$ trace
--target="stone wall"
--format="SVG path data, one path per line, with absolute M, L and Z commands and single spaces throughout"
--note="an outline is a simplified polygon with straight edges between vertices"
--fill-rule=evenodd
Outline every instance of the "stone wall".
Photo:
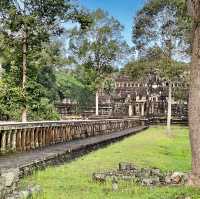
M 47 146 L 53 144 L 65 142 L 76 139 L 83 139 L 87 137 L 95 136 L 100 135 L 107 134 L 122 130 L 144 125 L 144 121 L 136 119 L 111 119 L 107 120 L 89 120 L 67 121 L 63 121 L 45 122 L 47 121 L 39 122 L 15 123 L 8 123 L 0 124 L 0 153 L 16 152 L 15 151 L 19 152 L 31 150 Z
M 157 125 L 166 124 L 167 122 L 167 118 L 157 117 L 153 117 L 148 119 L 148 123 L 151 125 Z M 184 118 L 180 119 L 171 119 L 171 124 L 176 125 L 176 124 L 179 125 L 186 125 L 187 127 L 188 123 L 188 118 Z

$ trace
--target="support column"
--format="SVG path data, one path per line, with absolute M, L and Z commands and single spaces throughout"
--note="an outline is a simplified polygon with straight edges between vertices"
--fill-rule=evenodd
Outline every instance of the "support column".
M 6 151 L 6 133 L 4 130 L 2 133 L 1 146 L 1 153 L 5 153 Z
M 7 151 L 11 151 L 12 146 L 11 143 L 12 145 L 11 140 L 11 130 L 8 130 L 7 133 L 6 145 L 6 149 Z
M 22 151 L 25 151 L 26 149 L 26 129 L 23 129 L 22 132 Z
M 142 103 L 141 106 L 141 116 L 144 116 L 144 103 Z
M 43 127 L 42 130 L 42 146 L 43 148 L 46 144 L 46 128 L 48 127 Z
M 31 129 L 26 129 L 26 150 L 30 150 L 31 148 Z
M 12 135 L 12 151 L 16 151 L 16 140 L 17 130 L 15 130 L 17 129 L 13 130 Z
M 30 141 L 31 149 L 35 149 L 35 140 L 34 139 L 35 135 L 34 131 L 35 133 L 35 128 L 32 128 L 31 131 Z
M 133 116 L 133 105 L 131 104 L 129 104 L 129 117 Z
M 152 104 L 151 109 L 153 115 L 154 113 L 154 101 L 152 101 Z
M 38 148 L 39 146 L 39 142 L 38 138 L 39 134 L 38 136 L 39 132 L 38 134 L 39 129 L 36 127 L 34 135 L 35 137 L 34 141 L 35 139 L 35 148 Z
M 50 144 L 51 136 L 51 127 L 49 127 L 47 128 L 46 141 L 46 145 L 49 145 Z
M 22 151 L 22 130 L 21 129 L 17 129 L 17 130 L 16 134 L 17 132 L 17 138 L 16 143 L 17 147 L 17 151 Z

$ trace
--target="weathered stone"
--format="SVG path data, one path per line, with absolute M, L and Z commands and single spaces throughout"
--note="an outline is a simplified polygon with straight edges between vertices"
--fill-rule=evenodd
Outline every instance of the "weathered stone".
M 143 178 L 147 178 L 152 175 L 150 174 L 152 173 L 150 169 L 145 168 L 141 168 L 141 177 Z
M 183 196 L 179 196 L 175 198 L 178 199 L 191 199 L 191 197 L 187 196 L 188 197 Z
M 120 163 L 119 164 L 119 170 L 122 171 L 127 170 L 125 171 L 133 170 L 136 168 L 130 163 L 122 162 Z
M 162 176 L 160 169 L 156 168 L 155 168 L 151 170 L 151 174 L 154 175 L 158 176 Z
M 5 179 L 4 178 L 0 176 L 0 198 L 3 198 L 5 193 Z
M 134 176 L 122 176 L 122 180 L 129 181 L 134 179 L 136 177 Z
M 14 192 L 5 199 L 27 199 L 32 198 L 32 196 L 37 194 L 41 192 L 42 190 L 40 186 L 39 185 L 35 185 L 37 186 L 29 187 L 25 190 L 19 191 L 18 192 L 16 191 Z
M 170 173 L 166 174 L 167 173 L 163 173 L 158 169 L 142 168 L 138 168 L 129 163 L 120 163 L 119 165 L 119 169 L 116 171 L 102 173 L 98 173 L 92 176 L 97 181 L 102 182 L 106 181 L 107 178 L 111 180 L 114 176 L 115 177 L 119 180 L 133 181 L 133 182 L 141 184 L 147 186 L 165 185 L 176 184 L 183 184 L 187 181 L 188 177 L 186 174 L 179 172 Z
M 165 183 L 167 184 L 171 184 L 171 175 L 168 174 L 165 178 Z
M 100 183 L 105 183 L 106 181 L 106 175 L 103 173 L 93 173 L 93 180 Z
M 142 179 L 141 184 L 142 182 L 142 185 L 150 186 L 153 185 L 153 180 L 151 179 Z
M 185 180 L 185 174 L 180 172 L 174 172 L 171 176 L 171 182 L 175 184 L 179 184 L 184 182 Z
M 46 121 L 38 122 L 33 122 L 24 124 L 20 123 L 17 123 L 1 125 L 0 130 L 2 136 L 0 148 L 0 153 L 5 153 L 11 151 L 20 151 L 20 152 L 41 147 L 47 146 L 51 144 L 59 143 L 71 140 L 89 137 L 91 136 L 98 135 L 106 134 L 115 132 L 118 130 L 124 130 L 132 128 L 139 127 L 139 126 L 144 128 L 142 120 L 137 120 L 130 118 L 116 120 L 114 119 L 110 120 L 104 119 L 106 120 L 92 120 L 88 121 L 84 120 L 77 121 L 73 121 L 65 122 L 67 121 L 44 122 Z M 69 129 L 68 135 L 62 130 Z M 86 128 L 89 133 L 85 134 Z
M 115 176 L 112 181 L 112 189 L 113 191 L 117 191 L 118 189 L 118 185 L 117 178 Z
M 13 184 L 18 182 L 19 180 L 19 169 L 8 169 L 10 170 L 5 170 L 5 172 L 2 172 L 1 177 L 4 178 L 5 182 L 5 186 L 7 187 L 11 187 Z
M 158 176 L 157 178 L 154 178 L 142 179 L 142 183 L 141 181 L 142 185 L 148 186 L 159 185 L 160 183 Z

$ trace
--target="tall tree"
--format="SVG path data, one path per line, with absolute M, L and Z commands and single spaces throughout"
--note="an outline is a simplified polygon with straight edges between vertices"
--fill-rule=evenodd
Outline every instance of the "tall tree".
M 189 103 L 189 122 L 190 134 L 190 138 L 192 153 L 192 173 L 190 177 L 190 182 L 189 182 L 191 185 L 200 186 L 200 152 L 199 154 L 200 148 L 200 117 L 199 113 L 200 107 L 199 99 L 200 93 L 200 74 L 199 76 L 200 70 L 200 1 L 198 0 L 187 0 L 187 5 L 189 14 L 192 18 L 193 22 L 193 28 L 192 33 L 193 37 L 192 48 L 192 62 L 190 74 L 190 82 Z
M 62 58 L 60 54 L 59 45 L 53 42 L 43 44 L 41 50 L 32 50 L 29 54 L 28 58 L 29 62 L 28 73 L 28 80 L 26 85 L 26 89 L 27 107 L 29 111 L 28 118 L 30 120 L 52 119 L 56 119 L 59 117 L 54 117 L 55 115 L 53 109 L 55 110 L 53 106 L 54 101 L 57 96 L 57 89 L 55 79 L 55 71 L 58 67 L 62 65 Z M 0 105 L 1 112 L 0 110 L 1 115 L 7 115 L 7 119 L 12 120 L 20 120 L 20 110 L 24 102 L 22 95 L 21 81 L 19 77 L 20 77 L 21 71 L 19 67 L 20 62 L 19 62 L 17 50 L 14 48 L 10 48 L 9 49 L 7 45 L 3 52 L 4 58 L 2 63 L 3 71 L 0 88 L 1 92 L 0 95 L 1 107 Z M 45 112 L 50 112 L 53 111 L 52 114 L 45 114 Z
M 182 31 L 180 34 L 180 27 L 178 26 L 177 7 L 169 1 L 164 1 L 150 0 L 138 13 L 135 19 L 135 23 L 133 27 L 133 41 L 140 55 L 145 57 L 147 53 L 149 48 L 160 48 L 162 53 L 162 57 L 163 71 L 160 67 L 160 71 L 162 71 L 162 75 L 168 82 L 168 104 L 167 127 L 167 131 L 170 132 L 171 114 L 171 104 L 172 82 L 174 77 L 172 75 L 174 70 L 176 70 L 174 67 L 174 61 L 178 56 L 178 52 L 184 54 L 183 52 L 186 51 L 188 46 L 184 39 Z
M 91 13 L 92 18 L 93 22 L 89 30 L 86 32 L 81 31 L 78 27 L 74 28 L 70 33 L 70 42 L 69 49 L 71 53 L 70 55 L 74 61 L 75 65 L 81 65 L 83 70 L 92 72 L 94 78 L 94 82 L 90 82 L 93 88 L 94 92 L 96 92 L 96 115 L 98 115 L 98 107 L 99 91 L 103 84 L 105 78 L 112 72 L 113 72 L 116 61 L 118 61 L 122 54 L 128 50 L 128 46 L 122 38 L 121 33 L 123 28 L 119 22 L 115 19 L 102 10 L 98 9 Z
M 19 61 L 19 65 L 21 62 L 21 80 L 23 100 L 22 107 L 22 113 L 21 118 L 24 123 L 27 119 L 27 71 L 29 63 L 29 55 L 31 51 L 37 48 L 40 49 L 43 42 L 48 42 L 51 35 L 60 35 L 63 31 L 62 23 L 70 19 L 75 20 L 82 22 L 83 26 L 87 24 L 86 20 L 84 21 L 83 19 L 70 3 L 70 1 L 60 0 L 54 0 L 56 1 L 48 0 L 43 1 L 37 0 L 1 0 L 0 5 L 0 13 L 1 31 L 10 41 L 10 45 L 14 44 L 18 51 Z

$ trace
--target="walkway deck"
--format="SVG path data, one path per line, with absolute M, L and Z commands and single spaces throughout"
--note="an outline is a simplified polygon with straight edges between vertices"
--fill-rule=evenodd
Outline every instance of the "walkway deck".
M 85 139 L 76 140 L 65 143 L 63 143 L 52 145 L 46 147 L 31 151 L 27 152 L 4 155 L 0 156 L 0 169 L 1 169 L 22 168 L 35 162 L 42 161 L 46 159 L 51 158 L 55 156 L 64 154 L 68 152 L 76 150 L 83 149 L 89 146 L 91 146 L 120 138 L 133 134 L 134 134 L 147 128 L 147 127 L 142 126 L 144 127 L 137 127 L 126 130 L 120 131 L 115 133 L 104 135 L 94 137 L 90 137 Z

